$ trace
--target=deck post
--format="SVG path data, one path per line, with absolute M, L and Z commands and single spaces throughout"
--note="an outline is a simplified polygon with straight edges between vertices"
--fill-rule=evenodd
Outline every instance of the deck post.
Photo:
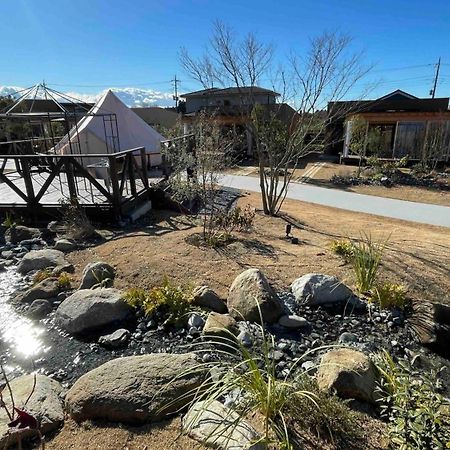
M 65 161 L 65 164 L 66 174 L 69 191 L 70 199 L 73 200 L 71 199 L 77 200 L 77 192 L 76 185 L 73 168 L 70 158 Z
M 136 182 L 135 177 L 134 166 L 133 161 L 134 157 L 133 153 L 129 153 L 127 156 L 128 170 L 130 185 L 131 192 L 134 197 L 136 197 L 137 193 L 136 188 Z
M 116 219 L 119 219 L 121 215 L 120 194 L 118 175 L 118 170 L 117 161 L 115 156 L 108 156 L 108 160 L 109 164 L 111 185 L 113 202 L 113 209 Z
M 145 149 L 145 147 L 141 147 L 140 149 L 141 165 L 143 180 L 144 187 L 148 189 L 149 187 L 148 180 L 147 161 Z
M 27 197 L 27 204 L 33 211 L 36 205 L 34 189 L 33 182 L 30 171 L 29 160 L 25 158 L 21 160 L 21 167 L 25 186 Z

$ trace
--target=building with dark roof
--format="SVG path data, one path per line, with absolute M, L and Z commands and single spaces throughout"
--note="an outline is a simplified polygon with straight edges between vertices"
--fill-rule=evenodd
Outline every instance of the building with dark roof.
M 426 148 L 426 144 L 438 130 L 440 138 L 441 154 L 440 159 L 449 161 L 450 151 L 450 121 L 449 98 L 419 98 L 401 90 L 396 90 L 375 100 L 332 102 L 328 103 L 328 114 L 331 119 L 327 129 L 329 142 L 326 152 L 331 155 L 340 155 L 345 158 L 351 155 L 350 145 L 352 138 L 352 132 L 357 118 L 362 119 L 366 125 L 366 147 L 362 153 L 367 156 L 373 155 L 375 151 L 367 137 L 375 129 L 379 137 L 376 144 L 376 154 L 380 157 L 397 159 L 407 156 L 411 159 L 422 159 L 422 153 Z

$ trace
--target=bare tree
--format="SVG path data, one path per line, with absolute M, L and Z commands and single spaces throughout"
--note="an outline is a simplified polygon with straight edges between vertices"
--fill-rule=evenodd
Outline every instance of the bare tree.
M 443 161 L 450 155 L 450 122 L 444 118 L 437 118 L 439 119 L 428 123 L 425 135 L 424 143 L 421 160 L 421 163 L 424 169 L 435 170 L 440 160 Z
M 362 55 L 350 52 L 351 39 L 347 36 L 336 33 L 325 33 L 310 42 L 310 49 L 303 58 L 292 52 L 285 69 L 276 71 L 283 101 L 289 99 L 295 107 L 295 114 L 290 114 L 288 118 L 284 117 L 283 102 L 276 105 L 265 105 L 263 110 L 259 107 L 249 116 L 249 108 L 255 106 L 253 88 L 243 90 L 243 87 L 254 86 L 271 72 L 273 51 L 272 46 L 261 43 L 252 33 L 239 40 L 230 28 L 218 22 L 205 55 L 198 59 L 191 58 L 186 50 L 182 52 L 181 61 L 187 72 L 205 87 L 212 87 L 211 82 L 217 82 L 222 85 L 230 85 L 241 89 L 242 115 L 247 117 L 246 128 L 255 143 L 258 162 L 263 209 L 266 214 L 273 215 L 278 213 L 285 198 L 295 170 L 298 166 L 300 159 L 312 152 L 323 148 L 327 123 L 345 115 L 349 108 L 348 103 L 341 101 L 370 68 L 362 66 Z M 334 106 L 326 113 L 325 109 L 328 102 L 333 102 Z

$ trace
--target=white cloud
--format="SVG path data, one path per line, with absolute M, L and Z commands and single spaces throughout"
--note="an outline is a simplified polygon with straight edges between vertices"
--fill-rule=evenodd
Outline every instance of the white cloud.
M 150 89 L 143 89 L 130 87 L 126 88 L 117 88 L 111 87 L 110 89 L 126 104 L 130 107 L 151 106 L 174 106 L 171 93 L 157 91 Z M 108 90 L 106 89 L 102 91 L 94 94 L 79 92 L 63 92 L 66 94 L 76 99 L 88 102 L 94 102 L 104 94 Z M 4 96 L 13 94 L 18 91 L 22 90 L 23 88 L 12 86 L 0 86 L 0 96 Z

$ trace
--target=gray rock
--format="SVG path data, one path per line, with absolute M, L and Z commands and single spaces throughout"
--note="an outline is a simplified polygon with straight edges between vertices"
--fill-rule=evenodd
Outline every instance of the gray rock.
M 66 406 L 71 417 L 78 421 L 99 419 L 115 422 L 122 422 L 134 424 L 161 420 L 167 415 L 172 414 L 187 406 L 192 399 L 194 391 L 199 387 L 204 380 L 206 375 L 203 368 L 199 368 L 199 359 L 193 353 L 181 354 L 171 354 L 160 353 L 138 356 L 132 356 L 114 359 L 87 373 L 78 379 L 66 395 Z
M 72 251 L 77 248 L 76 247 L 76 243 L 68 239 L 58 239 L 55 243 L 53 247 L 55 249 L 64 252 L 68 252 Z
M 56 298 L 61 289 L 60 289 L 57 278 L 50 277 L 52 278 L 47 278 L 26 290 L 24 293 L 20 294 L 16 297 L 16 301 L 25 302 L 32 302 L 37 299 L 49 299 Z
M 266 445 L 262 443 L 255 443 L 262 438 L 251 425 L 239 417 L 238 413 L 220 403 L 218 400 L 197 402 L 193 405 L 183 419 L 183 429 L 193 438 L 209 447 L 225 450 L 266 450 Z
M 198 313 L 194 313 L 192 314 L 191 314 L 188 320 L 188 324 L 190 327 L 194 327 L 199 330 L 202 329 L 205 323 L 205 322 L 201 315 L 197 314 Z
M 242 331 L 238 334 L 237 339 L 244 347 L 251 347 L 253 343 L 252 337 L 251 337 L 250 333 L 249 333 L 245 331 Z
M 303 276 L 295 280 L 291 285 L 291 290 L 294 295 L 297 302 L 301 304 L 316 305 L 339 302 L 347 300 L 352 296 L 352 292 L 347 286 L 340 282 L 337 277 L 315 273 L 311 273 Z
M 375 393 L 378 377 L 378 373 L 375 366 L 368 356 L 359 351 L 348 348 L 340 348 L 342 349 L 331 350 L 322 357 L 317 375 L 317 380 L 319 388 L 328 391 L 335 392 L 340 397 L 360 400 L 375 403 Z
M 82 280 L 79 289 L 89 289 L 97 285 L 102 285 L 102 287 L 110 287 L 113 285 L 113 281 L 115 277 L 115 269 L 110 265 L 105 262 L 96 262 L 88 264 L 84 269 L 82 276 Z
M 14 252 L 11 250 L 5 250 L 1 252 L 2 259 L 3 258 L 7 260 L 8 260 L 14 256 Z
M 52 303 L 49 301 L 45 299 L 37 299 L 32 302 L 27 312 L 28 315 L 33 318 L 40 319 L 48 315 L 52 310 Z
M 338 342 L 341 344 L 355 343 L 358 342 L 358 336 L 353 333 L 347 332 L 343 332 L 339 337 Z
M 41 231 L 36 228 L 30 228 L 25 226 L 19 225 L 15 226 L 11 227 L 5 232 L 5 239 L 7 243 L 16 244 L 22 241 L 32 239 L 41 239 Z
M 296 315 L 283 315 L 285 316 L 281 316 L 278 322 L 279 325 L 284 327 L 293 329 L 302 328 L 308 327 L 310 325 L 308 321 L 304 318 Z
M 124 302 L 122 292 L 118 290 L 110 288 L 92 290 L 85 289 L 74 292 L 58 306 L 55 317 L 57 325 L 72 334 L 79 334 L 88 333 L 120 322 L 127 318 L 131 308 Z
M 102 336 L 98 339 L 98 343 L 105 347 L 110 348 L 118 348 L 126 346 L 131 334 L 129 330 L 123 328 L 117 330 L 110 334 Z
M 217 312 L 223 314 L 227 312 L 227 307 L 225 302 L 211 289 L 207 286 L 203 285 L 196 287 L 193 291 L 193 304 L 200 307 L 209 309 L 212 311 Z
M 275 292 L 268 282 L 263 273 L 257 269 L 248 269 L 236 277 L 230 288 L 227 301 L 228 308 L 232 316 L 237 320 L 246 320 L 252 322 L 261 322 L 261 315 L 263 321 L 270 323 L 276 322 L 282 314 L 283 310 L 282 304 Z
M 68 263 L 64 258 L 64 254 L 58 250 L 50 249 L 44 249 L 42 250 L 34 250 L 29 252 L 25 255 L 21 261 L 18 266 L 18 270 L 21 274 L 25 274 L 31 271 L 35 270 L 39 270 L 49 268 L 54 268 L 58 266 L 67 265 Z
M 23 375 L 11 381 L 10 385 L 14 395 L 15 406 L 19 408 L 23 408 L 40 422 L 41 432 L 47 433 L 59 427 L 62 423 L 64 419 L 63 402 L 62 398 L 63 390 L 61 385 L 56 381 L 44 375 L 36 374 L 36 385 L 33 392 L 34 375 Z M 7 424 L 11 421 L 2 407 L 0 410 L 0 448 L 4 449 L 8 441 L 12 446 L 17 440 L 7 436 L 9 428 Z M 3 399 L 7 407 L 11 409 L 11 403 L 10 396 L 4 394 Z M 25 432 L 27 436 L 36 436 L 34 431 Z M 25 406 L 23 405 L 32 391 L 33 393 Z
M 211 312 L 208 316 L 203 329 L 203 334 L 207 336 L 214 337 L 221 337 L 227 339 L 232 338 L 232 335 L 236 335 L 238 332 L 237 324 L 233 317 L 228 314 L 220 314 L 215 312 Z

